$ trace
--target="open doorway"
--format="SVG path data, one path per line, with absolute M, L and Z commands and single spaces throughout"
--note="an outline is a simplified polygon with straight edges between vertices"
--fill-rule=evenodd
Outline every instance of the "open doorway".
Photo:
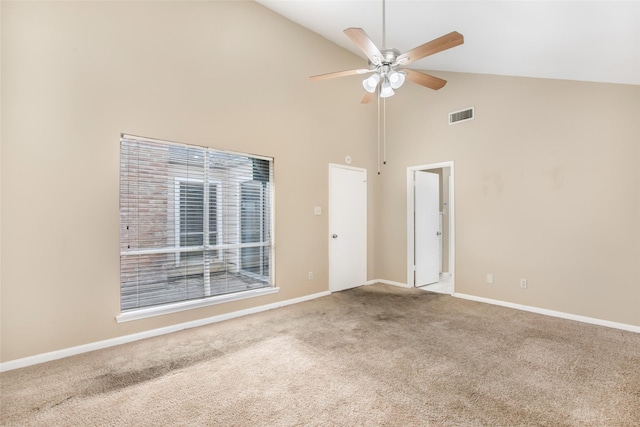
M 455 290 L 455 269 L 454 224 L 455 220 L 454 209 L 454 161 L 407 167 L 407 282 L 409 286 L 440 293 L 453 294 Z

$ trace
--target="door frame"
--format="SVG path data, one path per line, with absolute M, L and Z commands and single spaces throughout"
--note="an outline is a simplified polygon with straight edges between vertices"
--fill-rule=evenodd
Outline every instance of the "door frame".
M 414 171 L 428 171 L 443 168 L 450 168 L 449 202 L 449 249 L 448 253 L 449 261 L 449 271 L 451 275 L 451 281 L 455 290 L 455 183 L 455 178 L 454 161 L 443 162 L 407 167 L 407 285 L 410 287 L 415 287 L 415 234 L 414 217 L 415 213 L 414 198 Z
M 328 222 L 327 226 L 328 250 L 328 287 L 330 292 L 336 292 L 333 286 L 332 268 L 331 264 L 332 258 L 332 251 L 331 246 L 332 237 L 331 233 L 332 219 L 331 193 L 332 185 L 332 169 L 345 169 L 364 173 L 365 182 L 368 184 L 367 169 L 356 167 L 332 163 L 329 163 L 328 172 L 329 184 L 328 188 L 329 192 L 328 199 Z M 365 185 L 364 204 L 364 209 L 365 209 L 363 221 L 365 229 L 364 240 L 364 248 L 365 248 L 363 256 L 364 270 L 363 285 L 367 283 L 367 272 L 368 248 L 367 244 L 368 230 L 368 224 L 367 220 L 368 214 L 368 185 Z

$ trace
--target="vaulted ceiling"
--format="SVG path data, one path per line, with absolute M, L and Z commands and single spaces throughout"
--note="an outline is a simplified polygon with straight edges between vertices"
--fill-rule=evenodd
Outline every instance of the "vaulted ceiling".
M 386 0 L 386 47 L 392 47 L 404 52 L 430 40 L 455 30 L 465 36 L 464 44 L 413 63 L 411 68 L 461 72 L 630 84 L 640 84 L 640 1 L 424 1 Z M 362 27 L 377 45 L 382 48 L 382 1 L 356 0 L 257 0 L 260 4 L 363 57 L 363 66 L 367 66 L 365 57 L 342 32 L 350 27 Z M 337 70 L 317 70 L 318 74 Z M 295 57 L 295 51 L 287 54 Z

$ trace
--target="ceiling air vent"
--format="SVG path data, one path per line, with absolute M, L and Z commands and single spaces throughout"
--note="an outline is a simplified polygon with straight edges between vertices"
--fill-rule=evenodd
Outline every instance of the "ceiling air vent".
M 449 125 L 455 124 L 466 121 L 473 120 L 474 118 L 474 107 L 470 107 L 465 109 L 449 113 Z

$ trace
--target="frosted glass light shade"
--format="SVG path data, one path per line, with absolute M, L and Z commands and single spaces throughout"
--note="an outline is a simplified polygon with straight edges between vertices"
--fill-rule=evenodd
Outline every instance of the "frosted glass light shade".
M 367 92 L 372 93 L 375 91 L 378 84 L 380 80 L 380 75 L 376 73 L 365 79 L 362 83 L 364 88 Z
M 394 95 L 394 91 L 391 85 L 388 81 L 386 81 L 382 83 L 380 94 L 380 97 L 385 98 Z
M 389 82 L 392 88 L 396 89 L 400 88 L 403 84 L 405 80 L 405 74 L 400 72 L 392 71 L 389 75 Z

